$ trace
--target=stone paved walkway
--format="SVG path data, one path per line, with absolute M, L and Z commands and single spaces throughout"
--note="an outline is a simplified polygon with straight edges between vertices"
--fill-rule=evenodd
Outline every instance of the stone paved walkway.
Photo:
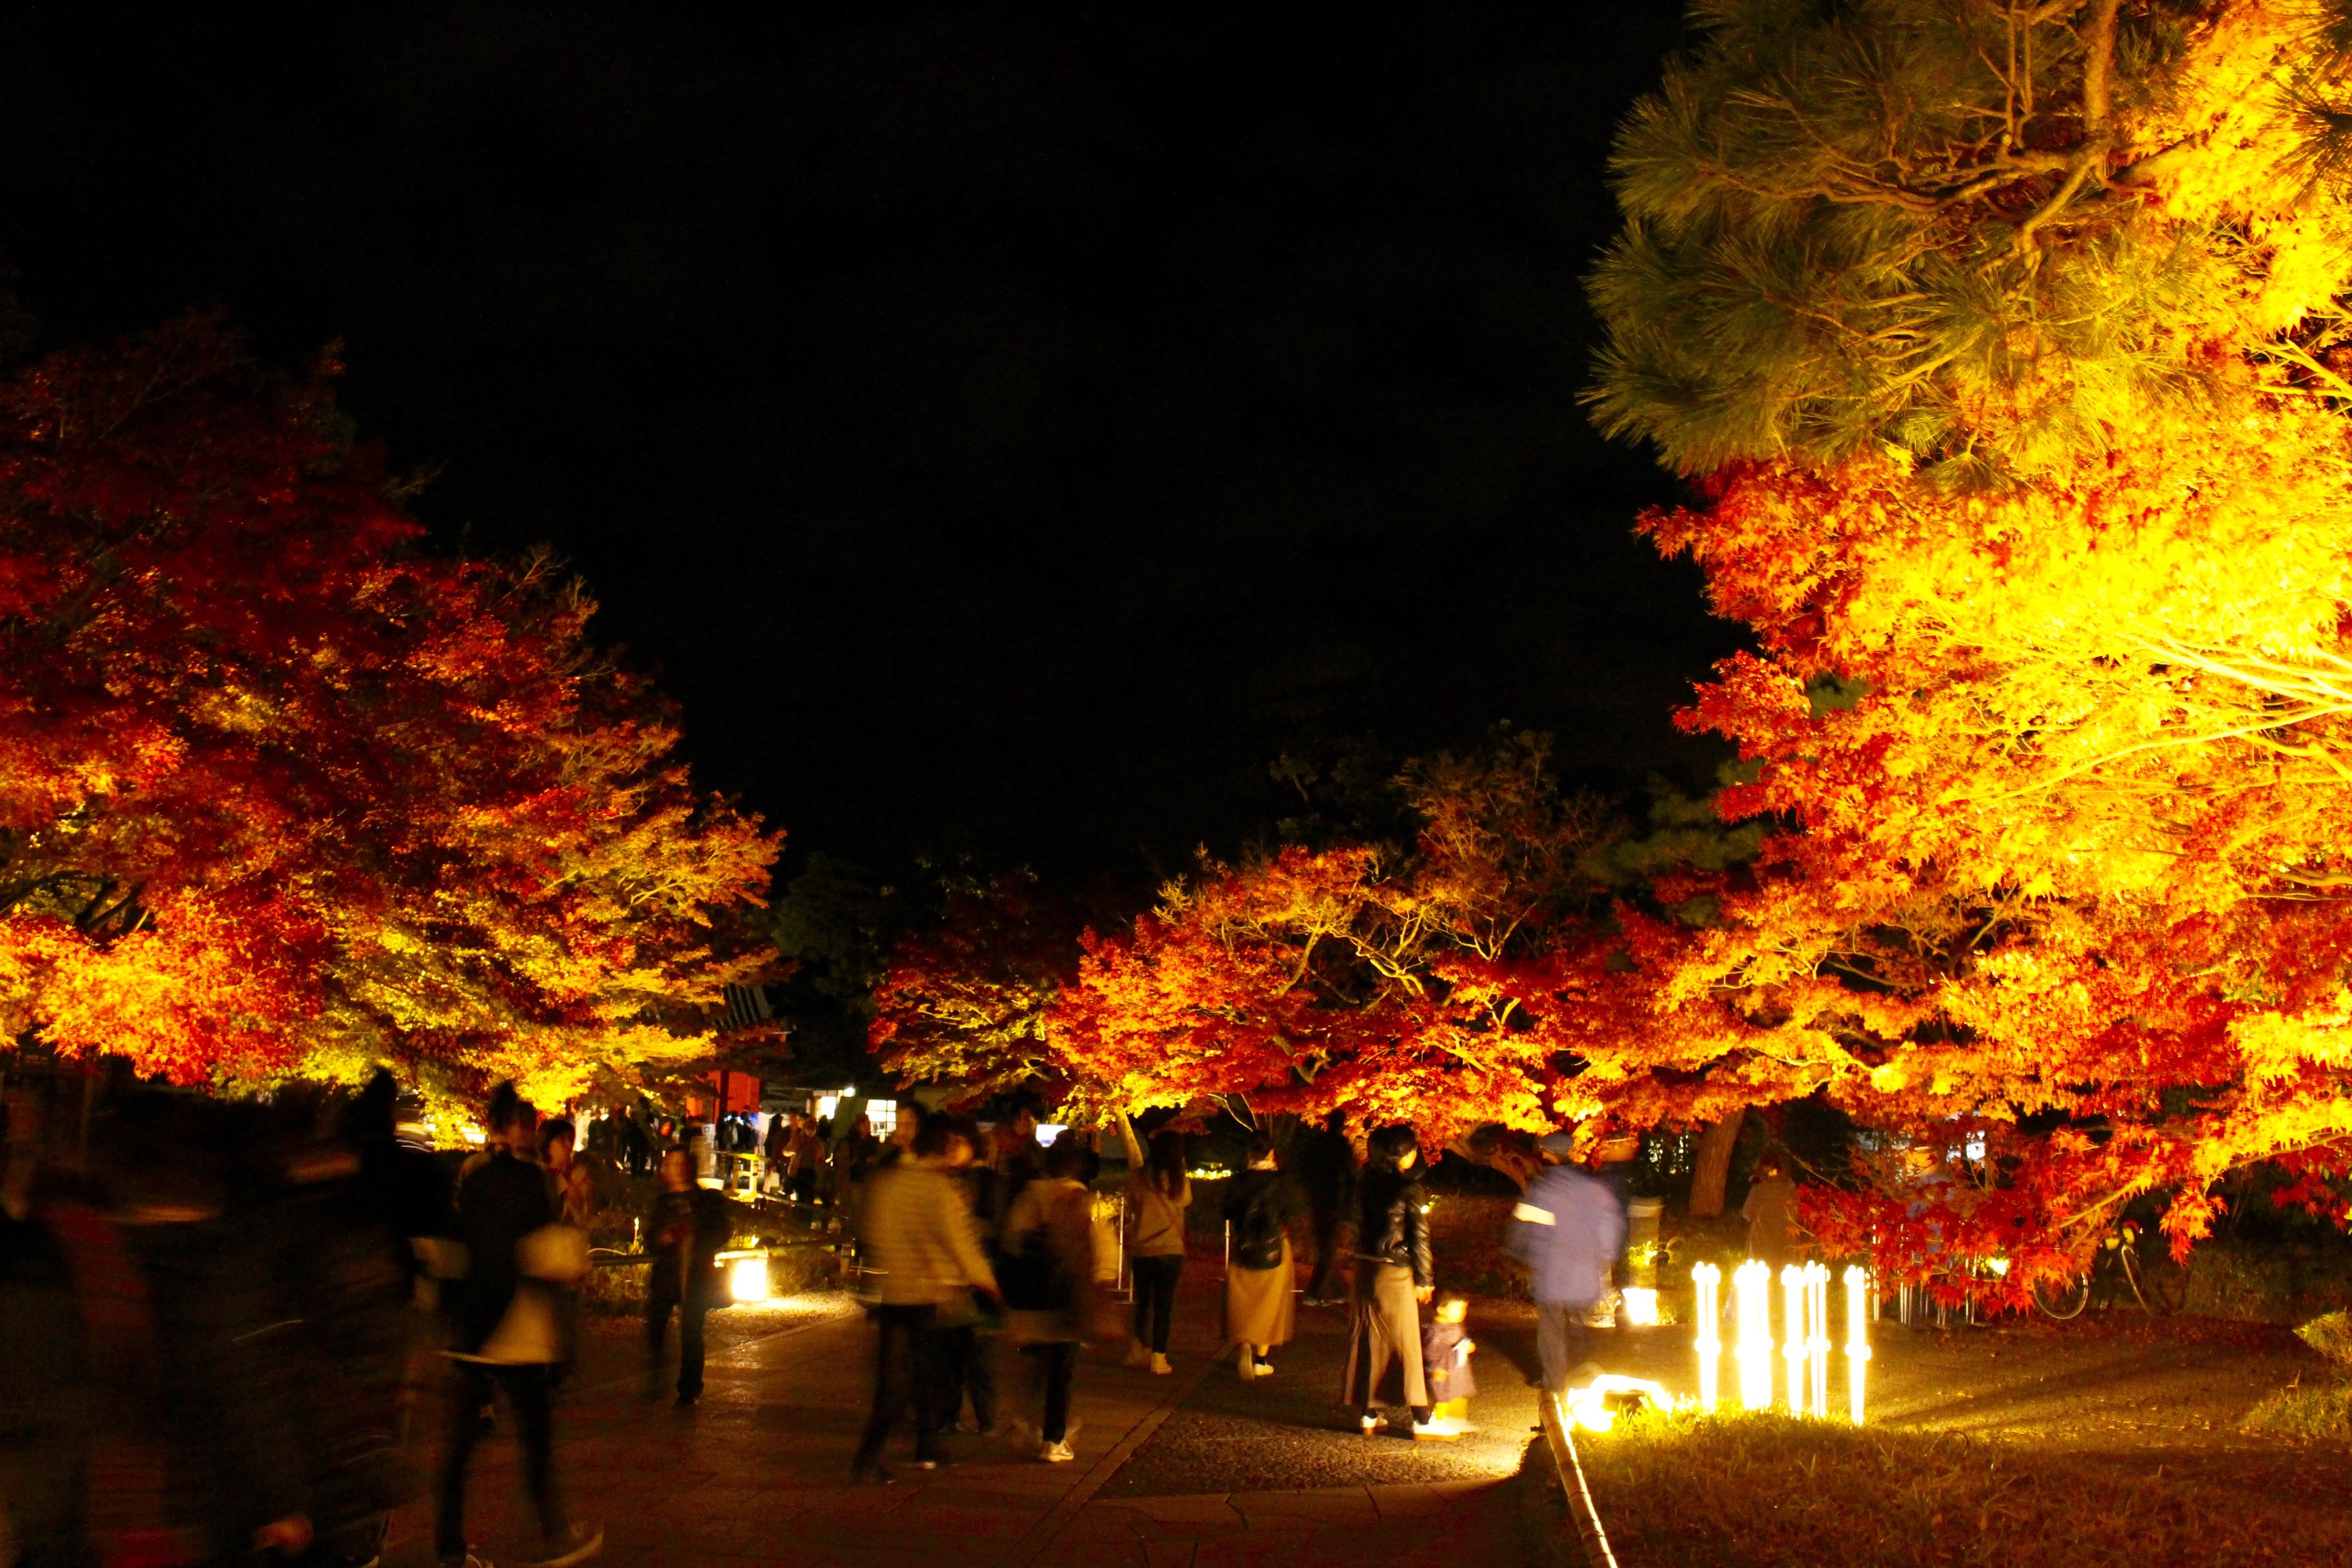
M 958 1465 L 932 1474 L 900 1468 L 893 1488 L 852 1488 L 846 1472 L 869 1392 L 870 1330 L 858 1314 L 776 1310 L 772 1332 L 756 1310 L 736 1310 L 715 1340 L 702 1405 L 686 1413 L 642 1396 L 630 1336 L 614 1329 L 593 1336 L 580 1384 L 558 1407 L 558 1470 L 575 1516 L 605 1524 L 605 1563 L 619 1568 L 1013 1568 L 1084 1563 L 1090 1568 L 1308 1568 L 1326 1563 L 1360 1567 L 1439 1553 L 1457 1561 L 1496 1563 L 1516 1551 L 1511 1506 L 1494 1478 L 1154 1497 L 1097 1497 L 1204 1379 L 1234 1373 L 1213 1352 L 1214 1270 L 1195 1266 L 1180 1303 L 1175 1377 L 1155 1377 L 1091 1354 L 1079 1369 L 1075 1463 L 1050 1467 L 1015 1454 L 1005 1439 L 957 1439 Z M 478 1449 L 469 1491 L 468 1535 L 495 1563 L 537 1554 L 511 1446 L 501 1434 Z M 431 1516 L 423 1500 L 396 1515 L 385 1568 L 429 1568 Z M 1035 1400 L 1005 1368 L 1004 1414 L 1034 1415 Z

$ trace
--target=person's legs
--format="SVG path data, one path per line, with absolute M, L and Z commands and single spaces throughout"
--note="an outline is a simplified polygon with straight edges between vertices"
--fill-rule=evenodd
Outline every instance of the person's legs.
M 1164 1354 L 1167 1350 L 1171 1328 L 1174 1301 L 1183 1263 L 1181 1254 L 1148 1260 L 1154 1265 L 1155 1280 L 1152 1297 L 1150 1345 L 1154 1353 Z
M 1305 1294 L 1309 1303 L 1331 1300 L 1329 1293 L 1339 1258 L 1339 1246 L 1341 1225 L 1341 1205 L 1316 1206 L 1311 1219 L 1316 1258 Z
M 480 1433 L 479 1407 L 491 1397 L 491 1379 L 479 1363 L 458 1362 L 447 1393 L 448 1412 L 444 1433 L 438 1480 L 435 1532 L 436 1554 L 446 1560 L 463 1559 L 467 1550 L 464 1529 L 465 1476 L 471 1451 Z
M 706 1358 L 706 1320 L 709 1310 L 707 1306 L 689 1302 L 681 1304 L 679 1310 L 680 1342 L 680 1366 L 677 1390 L 682 1398 L 698 1399 L 703 1392 Z
M 1417 1422 L 1427 1423 L 1431 1405 L 1421 1359 L 1421 1335 L 1412 1278 L 1410 1269 L 1395 1266 L 1381 1266 L 1376 1288 L 1379 1314 L 1389 1344 L 1402 1364 L 1404 1398 Z
M 662 1355 L 671 1310 L 677 1303 L 677 1293 L 656 1284 L 649 1287 L 645 1313 L 645 1342 L 649 1364 L 657 1364 Z M 664 1272 L 656 1264 L 654 1270 L 657 1274 Z
M 1569 1325 L 1571 1319 L 1580 1315 L 1569 1302 L 1538 1301 L 1538 1344 L 1542 1386 L 1546 1393 L 1558 1394 L 1566 1388 L 1568 1373 L 1574 1363 L 1570 1359 Z
M 912 1363 L 912 1315 L 922 1309 L 904 1306 L 882 1305 L 876 1310 L 877 1341 L 874 1396 L 867 1422 L 853 1462 L 854 1471 L 876 1469 L 894 1421 L 912 1397 L 914 1373 Z
M 1345 1403 L 1361 1419 L 1369 1415 L 1380 1401 L 1392 1350 L 1386 1324 L 1376 1293 L 1378 1271 L 1369 1265 L 1360 1269 L 1352 1304 L 1352 1335 Z
M 537 1511 L 544 1539 L 552 1543 L 561 1540 L 568 1525 L 551 1468 L 551 1420 L 546 1367 L 532 1364 L 499 1367 L 495 1377 L 506 1394 L 516 1421 L 518 1444 L 521 1453 L 526 1488 Z
M 1070 1342 L 1054 1342 L 1034 1348 L 1042 1352 L 1045 1389 L 1043 1439 L 1047 1444 L 1058 1443 L 1066 1438 L 1077 1346 Z
M 945 1457 L 940 1438 L 943 1413 L 951 1421 L 946 1384 L 947 1359 L 943 1335 L 935 1326 L 936 1308 L 926 1306 L 917 1308 L 909 1327 L 910 1396 L 918 1461 L 937 1460 Z

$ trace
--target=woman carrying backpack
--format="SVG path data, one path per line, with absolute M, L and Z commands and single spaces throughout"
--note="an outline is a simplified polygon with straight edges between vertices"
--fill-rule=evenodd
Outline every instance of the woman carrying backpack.
M 1076 1427 L 1068 1420 L 1077 1352 L 1096 1315 L 1091 1194 L 1083 1177 L 1093 1160 L 1072 1130 L 1065 1130 L 1044 1155 L 1042 1175 L 1023 1187 L 1004 1217 L 996 1275 L 1007 1312 L 1007 1335 L 1034 1370 L 1043 1395 L 1043 1415 L 1035 1453 L 1045 1462 L 1069 1462 L 1075 1456 L 1069 1441 Z
M 1286 1229 L 1303 1221 L 1307 1210 L 1303 1194 L 1289 1177 L 1276 1170 L 1273 1141 L 1261 1131 L 1250 1139 L 1248 1168 L 1233 1181 L 1225 1197 L 1223 1215 L 1231 1230 L 1232 1247 L 1224 1288 L 1225 1337 L 1234 1345 L 1237 1372 L 1244 1381 L 1273 1374 L 1269 1350 L 1294 1338 L 1295 1318 L 1293 1254 Z

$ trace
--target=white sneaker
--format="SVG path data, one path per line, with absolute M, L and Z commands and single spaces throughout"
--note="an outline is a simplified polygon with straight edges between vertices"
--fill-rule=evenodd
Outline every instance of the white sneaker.
M 1255 1375 L 1260 1378 L 1274 1376 L 1276 1369 L 1269 1360 L 1259 1358 L 1255 1362 Z
M 1454 1417 L 1434 1417 L 1428 1422 L 1414 1422 L 1412 1430 L 1414 1440 L 1449 1441 L 1460 1439 L 1465 1430 L 1465 1424 Z
M 1154 1352 L 1150 1356 L 1149 1369 L 1151 1373 L 1157 1375 L 1165 1375 L 1172 1373 L 1172 1366 L 1164 1353 Z
M 548 1555 L 525 1565 L 525 1568 L 570 1568 L 600 1553 L 604 1541 L 604 1532 L 601 1525 L 584 1522 L 574 1522 L 560 1536 L 547 1542 Z
M 1373 1414 L 1365 1414 L 1360 1417 L 1360 1430 L 1364 1436 L 1370 1436 L 1376 1435 L 1382 1426 L 1382 1418 Z
M 1068 1440 L 1065 1439 L 1044 1445 L 1039 1453 L 1040 1461 L 1049 1463 L 1068 1462 L 1074 1460 L 1075 1455 Z

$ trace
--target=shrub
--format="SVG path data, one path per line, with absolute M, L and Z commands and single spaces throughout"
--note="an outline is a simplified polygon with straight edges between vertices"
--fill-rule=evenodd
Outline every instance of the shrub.
M 2239 1429 L 2249 1435 L 2294 1441 L 2352 1441 L 2352 1384 L 2331 1381 L 2309 1386 L 2297 1385 L 2274 1392 L 2262 1400 L 2242 1421 Z

